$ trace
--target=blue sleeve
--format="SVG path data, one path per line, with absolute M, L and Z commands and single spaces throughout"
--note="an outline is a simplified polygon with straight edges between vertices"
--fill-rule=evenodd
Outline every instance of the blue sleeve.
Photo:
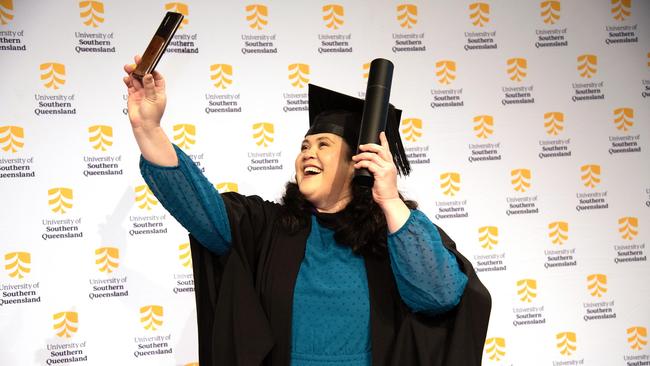
M 141 156 L 140 163 L 140 170 L 145 181 L 156 197 L 177 221 L 184 227 L 203 245 L 209 250 L 219 255 L 225 254 L 231 248 L 231 233 L 226 209 L 223 200 L 218 192 L 202 173 L 194 163 L 181 149 L 174 145 L 178 158 L 178 167 L 162 167 L 147 161 Z
M 454 255 L 444 247 L 439 233 L 436 227 L 421 211 L 413 210 L 405 224 L 396 232 L 388 235 L 388 245 L 390 260 L 399 293 L 405 303 L 412 311 L 432 315 L 442 313 L 451 309 L 458 304 L 467 283 L 467 276 L 461 271 Z

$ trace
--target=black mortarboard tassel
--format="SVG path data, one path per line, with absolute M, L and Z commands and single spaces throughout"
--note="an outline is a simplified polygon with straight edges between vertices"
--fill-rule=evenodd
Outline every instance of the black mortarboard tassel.
M 364 100 L 340 93 L 314 85 L 310 83 L 308 87 L 309 101 L 309 117 L 310 127 L 305 136 L 320 133 L 332 133 L 343 138 L 352 150 L 356 152 L 364 104 Z M 399 126 L 402 111 L 389 104 L 389 108 L 385 132 L 394 161 L 400 175 L 407 176 L 410 172 L 410 165 L 406 156 L 399 131 Z

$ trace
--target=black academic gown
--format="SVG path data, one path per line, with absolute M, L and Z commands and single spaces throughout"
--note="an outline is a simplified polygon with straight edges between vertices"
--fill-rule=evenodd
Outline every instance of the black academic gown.
M 307 227 L 293 235 L 287 234 L 278 223 L 279 205 L 265 201 L 256 196 L 247 197 L 234 193 L 222 194 L 228 214 L 232 237 L 232 248 L 228 254 L 220 257 L 209 251 L 190 235 L 194 272 L 199 342 L 199 359 L 201 366 L 256 366 L 261 365 L 288 366 L 290 362 L 293 291 L 300 266 L 304 256 L 306 241 L 311 228 Z M 399 295 L 388 258 L 366 258 L 365 263 L 369 287 L 372 366 L 467 366 L 480 365 L 487 329 L 491 304 L 490 295 L 477 277 L 469 261 L 456 250 L 454 242 L 438 227 L 444 245 L 456 256 L 462 270 L 469 279 L 460 303 L 452 310 L 439 316 L 429 317 L 410 312 Z

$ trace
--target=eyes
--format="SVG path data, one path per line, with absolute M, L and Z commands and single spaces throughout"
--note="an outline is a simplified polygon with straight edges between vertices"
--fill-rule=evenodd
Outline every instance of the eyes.
M 322 149 L 331 146 L 331 145 L 328 141 L 322 140 L 321 140 L 317 142 L 318 149 Z M 303 142 L 301 146 L 301 151 L 303 151 L 307 150 L 311 147 L 308 142 Z

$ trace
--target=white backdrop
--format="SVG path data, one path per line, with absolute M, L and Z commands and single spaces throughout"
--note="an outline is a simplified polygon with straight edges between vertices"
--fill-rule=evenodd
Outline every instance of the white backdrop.
M 82 364 L 103 365 L 191 365 L 197 361 L 194 295 L 186 233 L 154 199 L 138 173 L 138 152 L 126 117 L 122 66 L 144 50 L 166 9 L 184 12 L 187 19 L 157 69 L 167 77 L 169 99 L 163 128 L 195 160 L 218 188 L 277 199 L 293 173 L 293 160 L 307 125 L 306 82 L 363 97 L 368 62 L 376 57 L 388 58 L 396 64 L 391 102 L 403 110 L 402 133 L 415 171 L 399 184 L 407 196 L 418 201 L 424 211 L 456 240 L 461 251 L 472 261 L 493 297 L 493 307 L 484 355 L 484 365 L 649 365 L 650 295 L 648 253 L 650 206 L 649 136 L 650 132 L 650 3 L 641 0 L 553 1 L 341 1 L 267 1 L 263 3 L 195 1 L 174 4 L 163 1 L 66 1 L 0 0 L 0 190 L 3 209 L 0 213 L 0 363 L 10 365 Z

